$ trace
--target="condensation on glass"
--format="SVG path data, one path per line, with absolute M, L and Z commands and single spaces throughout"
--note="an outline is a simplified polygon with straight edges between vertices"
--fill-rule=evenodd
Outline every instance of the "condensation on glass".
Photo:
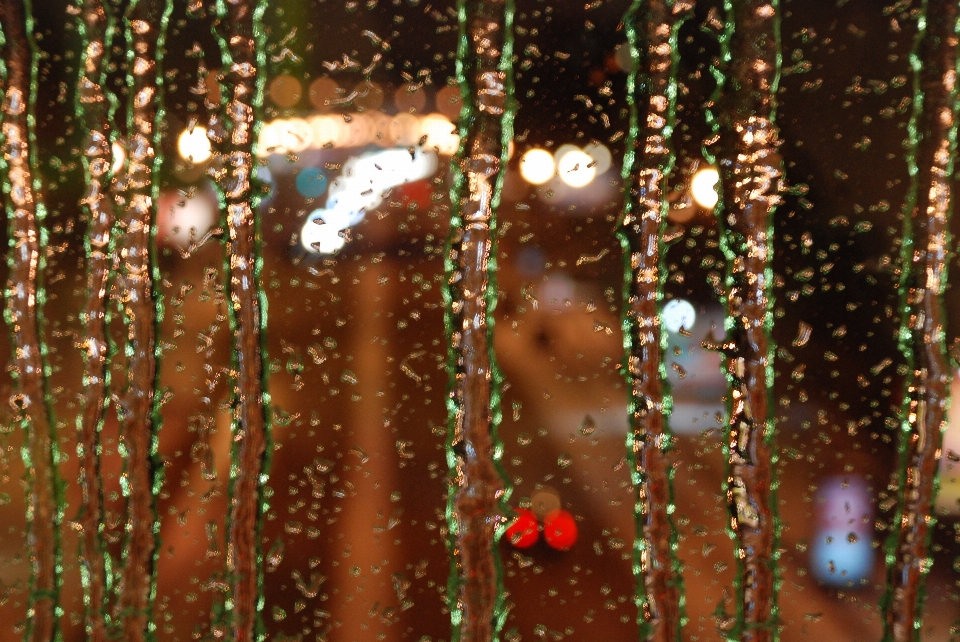
M 957 355 L 950 279 L 957 128 L 958 7 L 940 0 L 873 6 L 805 0 L 608 0 L 578 4 L 540 1 L 120 0 L 0 1 L 0 136 L 7 246 L 0 416 L 0 640 L 577 640 L 953 640 L 960 630 L 956 569 L 960 567 L 960 439 L 949 401 Z

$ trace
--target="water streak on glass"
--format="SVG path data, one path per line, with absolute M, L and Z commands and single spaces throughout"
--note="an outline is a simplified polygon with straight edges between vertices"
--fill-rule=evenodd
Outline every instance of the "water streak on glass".
M 8 0 L 0 3 L 0 46 L 3 52 L 0 79 L 2 91 L 2 152 L 0 156 L 4 171 L 4 202 L 8 224 L 9 244 L 5 317 L 11 332 L 14 391 L 10 402 L 19 416 L 19 423 L 26 436 L 22 454 L 27 472 L 27 537 L 31 572 L 25 640 L 40 642 L 54 639 L 57 629 L 60 557 L 58 527 L 62 515 L 58 502 L 54 423 L 45 384 L 46 350 L 41 338 L 42 316 L 41 309 L 45 296 L 42 280 L 46 236 L 40 227 L 45 211 L 40 195 L 40 185 L 32 170 L 36 166 L 35 113 L 38 59 L 28 1 Z
M 229 34 L 221 40 L 227 75 L 226 98 L 223 127 L 210 127 L 211 132 L 226 129 L 226 135 L 218 142 L 222 156 L 222 173 L 219 180 L 229 233 L 227 248 L 230 303 L 228 307 L 234 340 L 236 371 L 234 421 L 234 444 L 227 561 L 231 577 L 231 639 L 252 640 L 260 636 L 258 614 L 262 591 L 261 552 L 259 546 L 260 521 L 263 509 L 263 484 L 266 480 L 268 441 L 267 398 L 264 377 L 266 301 L 259 283 L 260 267 L 259 240 L 252 187 L 257 117 L 262 98 L 265 62 L 261 26 L 264 3 L 251 0 L 232 0 L 224 4 L 221 17 Z
M 125 549 L 120 574 L 116 616 L 124 639 L 133 642 L 147 639 L 155 587 L 155 558 L 158 547 L 158 530 L 155 500 L 159 479 L 156 461 L 156 432 L 159 428 L 159 415 L 155 391 L 158 369 L 156 345 L 157 322 L 160 304 L 153 291 L 157 278 L 152 260 L 153 232 L 160 159 L 158 127 L 164 114 L 158 107 L 162 77 L 159 63 L 171 4 L 163 0 L 134 0 L 129 6 L 124 20 L 127 40 L 128 108 L 127 118 L 128 162 L 120 187 L 126 199 L 120 225 L 123 236 L 123 251 L 117 285 L 127 329 L 124 348 L 128 371 L 126 384 L 117 396 L 118 400 L 124 469 L 122 483 L 127 508 Z
M 114 25 L 111 10 L 100 0 L 82 0 L 79 4 L 78 30 L 83 42 L 83 55 L 77 95 L 77 116 L 85 131 L 83 158 L 87 187 L 82 202 L 90 216 L 85 243 L 87 261 L 87 297 L 83 314 L 85 337 L 81 345 L 84 355 L 84 398 L 82 411 L 78 416 L 81 501 L 80 513 L 77 519 L 82 528 L 81 547 L 81 563 L 85 592 L 87 634 L 92 642 L 104 642 L 106 638 L 106 600 L 110 585 L 109 567 L 102 537 L 103 520 L 103 496 L 99 459 L 100 437 L 105 415 L 108 374 L 106 366 L 108 346 L 106 336 L 108 279 L 112 262 L 111 233 L 115 218 L 110 192 L 113 135 L 111 126 L 113 99 L 107 95 L 105 55 L 111 48 Z
M 740 572 L 735 630 L 726 635 L 744 642 L 764 642 L 778 638 L 776 595 L 776 546 L 778 526 L 775 508 L 773 437 L 776 413 L 772 399 L 774 376 L 772 240 L 772 216 L 781 199 L 782 158 L 778 152 L 778 130 L 774 120 L 780 67 L 779 8 L 777 1 L 751 0 L 726 3 L 728 31 L 724 34 L 723 49 L 728 79 L 721 91 L 718 120 L 720 137 L 719 164 L 722 188 L 721 206 L 718 210 L 727 265 L 726 287 L 727 299 L 726 337 L 723 344 L 724 366 L 729 386 L 726 492 Z
M 665 230 L 667 213 L 666 182 L 676 160 L 670 142 L 673 131 L 677 89 L 677 32 L 682 21 L 680 14 L 691 7 L 683 2 L 663 0 L 634 0 L 624 20 L 633 62 L 627 85 L 631 123 L 624 162 L 625 206 L 618 233 L 624 253 L 625 276 L 623 330 L 629 398 L 628 456 L 632 465 L 632 478 L 637 494 L 635 509 L 637 535 L 634 544 L 634 572 L 638 580 L 637 597 L 641 638 L 663 642 L 680 640 L 683 611 L 683 600 L 679 561 L 676 555 L 677 532 L 670 516 L 673 512 L 672 467 L 669 454 L 674 439 L 667 422 L 672 406 L 664 359 L 666 336 L 662 331 L 661 314 L 666 272 L 661 242 Z
M 459 1 L 460 41 L 457 54 L 457 72 L 463 103 L 460 125 L 461 148 L 453 164 L 454 185 L 451 191 L 452 214 L 446 261 L 446 321 L 449 338 L 450 393 L 448 397 L 449 427 L 447 459 L 452 475 L 447 512 L 452 560 L 449 594 L 454 641 L 473 642 L 496 640 L 506 615 L 497 543 L 503 531 L 503 506 L 507 493 L 505 477 L 499 465 L 502 447 L 496 434 L 500 418 L 500 377 L 493 354 L 493 312 L 496 302 L 496 217 L 513 123 L 512 78 L 513 6 L 511 0 Z
M 884 603 L 884 641 L 907 642 L 919 639 L 924 580 L 933 561 L 927 548 L 935 521 L 933 504 L 937 488 L 936 478 L 945 427 L 951 376 L 945 336 L 943 301 L 949 255 L 949 223 L 953 206 L 951 189 L 957 133 L 958 5 L 953 1 L 927 0 L 921 4 L 915 46 L 911 56 L 914 86 L 914 109 L 909 128 L 908 167 L 912 180 L 905 208 L 902 254 L 900 347 L 908 367 L 901 412 L 900 451 L 900 501 L 888 545 L 887 557 L 888 571 L 887 593 Z

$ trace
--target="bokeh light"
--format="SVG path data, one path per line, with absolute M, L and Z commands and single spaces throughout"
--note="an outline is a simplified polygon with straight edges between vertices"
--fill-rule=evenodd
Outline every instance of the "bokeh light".
M 702 207 L 708 209 L 713 209 L 719 199 L 717 191 L 717 186 L 719 178 L 717 170 L 712 167 L 706 167 L 696 172 L 691 181 L 691 190 L 694 200 Z
M 301 230 L 300 237 L 301 246 L 309 252 L 320 254 L 333 254 L 340 250 L 345 244 L 346 240 L 340 232 L 350 226 L 350 220 L 341 212 L 323 209 L 318 209 L 311 213 L 307 218 Z
M 296 106 L 300 100 L 302 95 L 302 85 L 299 80 L 288 74 L 281 74 L 272 79 L 269 84 L 268 94 L 272 102 L 277 106 L 283 108 L 290 108 Z
M 559 149 L 556 161 L 557 165 L 557 172 L 561 180 L 566 184 L 572 187 L 579 188 L 588 185 L 596 175 L 597 171 L 592 158 L 579 148 L 575 148 L 559 155 Z
M 316 198 L 322 195 L 326 191 L 328 184 L 328 180 L 326 175 L 323 170 L 315 167 L 306 167 L 298 173 L 295 181 L 298 192 L 303 196 L 307 198 Z
M 556 168 L 553 156 L 550 152 L 540 148 L 533 148 L 524 153 L 520 161 L 520 172 L 522 177 L 529 183 L 536 185 L 540 185 L 545 183 L 551 179 L 555 174 Z
M 200 187 L 194 188 L 189 192 L 173 189 L 163 190 L 158 200 L 157 218 L 158 238 L 161 244 L 178 247 L 184 249 L 188 248 L 192 242 L 198 242 L 215 224 L 219 215 L 219 206 L 216 194 L 211 184 L 206 180 Z
M 426 106 L 427 98 L 426 92 L 420 87 L 408 85 L 404 85 L 397 89 L 394 95 L 394 103 L 398 112 L 404 112 L 413 113 L 422 112 Z
M 374 82 L 363 81 L 354 87 L 355 96 L 353 100 L 353 104 L 362 109 L 373 110 L 379 109 L 383 106 L 384 100 L 384 92 L 380 85 Z
M 318 115 L 307 119 L 313 131 L 313 138 L 314 146 L 318 148 L 333 147 L 342 146 L 347 134 L 342 117 L 338 115 Z
M 696 321 L 696 312 L 692 304 L 688 301 L 684 299 L 672 299 L 664 306 L 663 313 L 663 322 L 666 329 L 672 333 L 678 333 L 681 329 L 688 330 L 692 329 Z
M 360 147 L 369 143 L 372 138 L 373 125 L 369 116 L 365 113 L 355 113 L 343 117 L 343 122 L 345 133 L 343 145 L 349 147 Z
M 337 82 L 330 78 L 323 77 L 315 79 L 310 85 L 308 92 L 308 98 L 311 104 L 318 110 L 322 112 L 326 112 L 332 110 L 336 99 L 340 94 L 341 90 Z
M 392 119 L 390 127 L 390 135 L 394 145 L 404 147 L 412 146 L 417 144 L 421 135 L 420 119 L 413 115 L 408 113 L 402 113 L 397 115 Z
M 281 121 L 268 121 L 262 126 L 259 133 L 258 143 L 256 151 L 257 155 L 263 157 L 280 152 L 283 122 Z
M 125 148 L 119 142 L 115 141 L 111 144 L 112 157 L 111 172 L 115 174 L 119 173 L 124 167 L 126 160 L 126 155 Z
M 596 175 L 601 175 L 608 171 L 612 165 L 612 155 L 609 149 L 601 143 L 592 143 L 584 146 L 583 150 L 593 161 L 596 171 Z
M 280 137 L 280 146 L 284 152 L 299 152 L 313 145 L 313 130 L 310 124 L 305 120 L 301 118 L 292 118 L 282 121 L 278 121 L 278 123 L 283 123 L 279 131 Z
M 435 113 L 423 118 L 420 124 L 421 132 L 426 136 L 425 147 L 432 150 L 436 150 L 440 154 L 449 156 L 455 154 L 459 146 L 459 137 L 456 132 L 455 126 L 443 114 Z
M 460 90 L 458 86 L 445 86 L 437 92 L 435 99 L 437 111 L 445 116 L 452 121 L 458 120 L 462 106 Z

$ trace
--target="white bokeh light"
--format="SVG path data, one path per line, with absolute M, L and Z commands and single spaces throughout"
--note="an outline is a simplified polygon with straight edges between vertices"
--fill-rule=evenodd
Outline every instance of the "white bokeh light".
M 292 118 L 284 121 L 278 121 L 283 123 L 279 131 L 280 141 L 280 146 L 287 152 L 299 152 L 304 150 L 311 146 L 313 141 L 313 130 L 310 124 L 306 120 L 299 118 Z
M 442 114 L 436 113 L 425 116 L 421 122 L 421 129 L 426 138 L 425 147 L 429 149 L 436 149 L 441 155 L 453 155 L 459 147 L 459 139 L 454 124 Z
M 281 146 L 281 129 L 284 124 L 280 121 L 272 121 L 264 124 L 259 133 L 257 149 L 257 154 L 262 157 L 268 156 L 272 154 L 278 153 Z
M 165 190 L 160 194 L 157 212 L 157 223 L 159 242 L 185 249 L 193 243 L 199 242 L 216 223 L 219 215 L 219 204 L 213 187 L 205 181 L 202 186 L 188 193 L 175 189 Z
M 663 322 L 665 327 L 669 332 L 676 333 L 683 329 L 688 331 L 692 329 L 696 321 L 696 311 L 691 303 L 683 299 L 673 299 L 664 306 L 663 313 Z
M 696 172 L 691 181 L 691 189 L 692 195 L 697 204 L 706 209 L 713 209 L 719 200 L 717 190 L 717 186 L 719 179 L 718 171 L 712 167 L 706 167 Z
M 307 218 L 301 231 L 300 238 L 302 247 L 307 251 L 319 254 L 333 254 L 340 250 L 346 243 L 346 239 L 340 232 L 350 226 L 350 220 L 344 213 L 333 210 L 318 209 L 311 213 Z
M 591 183 L 597 173 L 596 167 L 593 163 L 593 159 L 581 149 L 575 148 L 560 155 L 558 149 L 557 166 L 557 172 L 561 180 L 570 187 L 581 188 Z
M 609 170 L 612 164 L 612 155 L 609 149 L 604 145 L 599 143 L 595 144 L 590 144 L 584 146 L 583 151 L 593 159 L 597 175 L 603 174 Z
M 331 254 L 339 250 L 347 242 L 339 232 L 362 221 L 366 213 L 380 205 L 388 191 L 394 187 L 426 178 L 435 173 L 438 167 L 437 154 L 431 151 L 392 148 L 367 153 L 351 158 L 344 163 L 340 174 L 329 187 L 326 206 L 311 213 L 301 231 L 301 245 L 308 251 L 321 254 Z
M 525 181 L 534 185 L 540 185 L 545 183 L 551 179 L 555 174 L 556 169 L 553 155 L 541 148 L 533 148 L 524 153 L 520 161 L 520 172 Z
M 186 129 L 181 133 L 178 139 L 178 150 L 180 157 L 194 164 L 201 164 L 209 160 L 212 155 L 212 147 L 207 135 L 207 129 L 201 126 L 195 126 Z
M 115 174 L 119 173 L 123 168 L 126 161 L 126 155 L 125 148 L 118 142 L 114 141 L 111 146 L 112 155 L 111 172 Z

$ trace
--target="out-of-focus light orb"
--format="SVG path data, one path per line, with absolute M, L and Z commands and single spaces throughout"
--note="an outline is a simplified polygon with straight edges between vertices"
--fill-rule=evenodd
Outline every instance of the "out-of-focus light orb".
M 593 160 L 597 175 L 601 175 L 608 171 L 612 164 L 612 155 L 609 149 L 601 143 L 594 144 L 592 143 L 587 145 L 583 149 L 584 153 L 590 156 Z
M 300 238 L 302 247 L 309 252 L 319 254 L 333 254 L 342 249 L 346 242 L 345 237 L 339 233 L 348 226 L 349 222 L 337 212 L 329 210 L 320 209 L 313 212 L 309 215 L 301 231 Z
M 556 168 L 553 155 L 549 152 L 541 148 L 533 148 L 525 152 L 521 158 L 520 163 L 520 173 L 524 180 L 533 185 L 540 185 L 545 183 L 551 179 L 555 174 Z
M 204 84 L 206 91 L 206 100 L 214 104 L 219 104 L 222 97 L 221 85 L 218 79 L 218 70 L 210 70 L 204 79 Z
M 557 172 L 561 180 L 566 184 L 572 187 L 579 188 L 586 186 L 593 180 L 597 173 L 591 157 L 578 148 L 567 152 L 557 158 Z
M 260 185 L 261 192 L 260 193 L 261 199 L 266 200 L 272 199 L 276 192 L 276 184 L 273 175 L 268 166 L 264 165 L 258 165 L 255 170 L 254 174 Z
M 344 141 L 347 137 L 348 133 L 342 117 L 338 115 L 319 115 L 309 118 L 308 120 L 313 132 L 312 138 L 314 147 L 320 148 L 335 147 L 342 146 Z
M 126 161 L 126 153 L 124 147 L 118 142 L 114 141 L 111 146 L 112 155 L 111 172 L 115 174 L 119 173 L 123 168 Z
M 202 164 L 211 158 L 212 154 L 212 149 L 211 144 L 207 136 L 207 129 L 201 126 L 194 126 L 184 130 L 178 138 L 178 152 L 183 159 L 194 164 Z
M 414 115 L 407 113 L 402 113 L 395 116 L 391 121 L 390 130 L 391 139 L 396 146 L 403 147 L 408 147 L 417 144 L 421 135 L 420 120 Z
M 849 528 L 834 528 L 818 532 L 810 546 L 810 558 L 809 569 L 820 583 L 831 586 L 858 586 L 873 575 L 874 553 L 872 538 L 855 533 Z
M 302 86 L 299 80 L 292 76 L 287 74 L 283 74 L 277 76 L 271 80 L 268 90 L 270 98 L 278 107 L 285 108 L 294 107 L 300 100 L 302 93 Z
M 437 92 L 435 99 L 437 111 L 445 116 L 452 121 L 456 121 L 459 117 L 462 107 L 462 102 L 460 90 L 459 86 L 445 86 Z
M 706 209 L 713 209 L 719 199 L 717 191 L 717 186 L 719 179 L 718 171 L 712 167 L 706 167 L 696 172 L 691 181 L 691 190 L 694 200 L 702 207 Z
M 380 85 L 371 81 L 363 81 L 354 87 L 355 96 L 353 101 L 356 106 L 365 109 L 373 110 L 380 109 L 384 102 L 384 92 Z
M 193 242 L 199 241 L 215 224 L 219 215 L 218 201 L 213 189 L 207 182 L 200 187 L 188 193 L 175 189 L 163 191 L 159 197 L 157 215 L 158 236 L 161 243 L 186 249 Z
M 265 157 L 273 154 L 282 153 L 281 145 L 283 135 L 282 128 L 285 121 L 271 121 L 264 124 L 260 130 L 256 152 L 258 156 Z
M 421 131 L 427 138 L 424 145 L 428 149 L 435 150 L 442 155 L 450 156 L 456 153 L 460 142 L 454 125 L 443 114 L 435 113 L 423 118 L 421 122 Z
M 669 332 L 674 333 L 680 332 L 681 328 L 688 331 L 692 329 L 696 321 L 696 313 L 692 304 L 684 299 L 673 299 L 664 306 L 663 313 L 663 319 L 664 325 Z
M 370 142 L 381 147 L 389 147 L 393 145 L 390 136 L 390 125 L 393 118 L 380 111 L 372 110 L 365 113 L 369 117 L 370 127 Z
M 864 479 L 855 475 L 829 477 L 821 481 L 815 502 L 815 529 L 810 538 L 809 570 L 820 583 L 832 586 L 860 585 L 874 575 L 875 546 L 873 528 L 873 512 L 871 496 Z
M 582 151 L 581 148 L 574 144 L 566 143 L 559 146 L 553 153 L 555 162 L 559 162 L 560 158 L 561 158 L 568 153 L 576 151 Z
M 418 113 L 423 111 L 426 105 L 427 99 L 426 92 L 420 87 L 408 85 L 404 85 L 397 89 L 394 95 L 394 103 L 398 112 Z
M 299 152 L 311 146 L 313 139 L 313 130 L 311 125 L 305 120 L 301 118 L 292 118 L 284 121 L 277 121 L 283 123 L 280 129 L 280 144 L 284 152 Z
M 341 92 L 340 88 L 337 82 L 330 78 L 322 77 L 316 79 L 309 85 L 308 96 L 310 102 L 317 110 L 325 112 L 332 110 L 334 107 L 334 102 Z
M 371 141 L 373 134 L 373 126 L 371 118 L 365 113 L 355 113 L 348 116 L 343 122 L 346 133 L 344 142 L 344 146 L 351 147 L 363 147 Z
M 327 189 L 328 183 L 328 179 L 325 173 L 321 169 L 313 167 L 306 167 L 298 173 L 295 181 L 298 192 L 306 198 L 316 198 L 322 195 Z

